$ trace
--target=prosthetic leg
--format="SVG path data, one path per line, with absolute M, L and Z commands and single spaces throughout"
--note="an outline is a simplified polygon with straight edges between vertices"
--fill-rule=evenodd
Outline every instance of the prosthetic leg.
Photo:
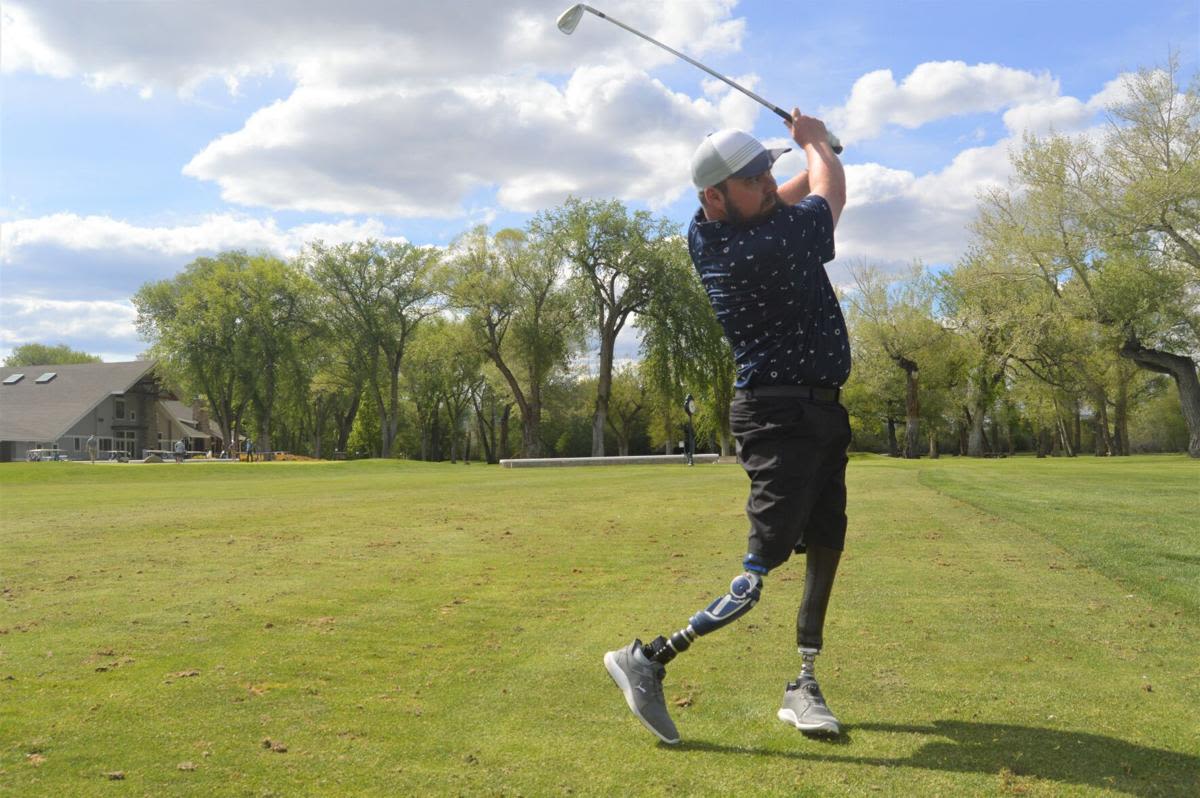
M 823 644 L 823 629 L 826 612 L 841 552 L 837 550 L 819 546 L 808 546 L 806 553 L 806 577 L 804 595 L 797 617 L 797 642 L 802 661 L 801 672 L 795 681 L 788 684 L 785 690 L 783 704 L 777 715 L 782 720 L 807 733 L 836 734 L 840 731 L 839 723 L 826 704 L 815 677 L 815 659 Z
M 644 647 L 643 652 L 649 660 L 665 665 L 677 655 L 688 649 L 698 636 L 704 635 L 723 627 L 749 612 L 761 597 L 763 578 L 769 570 L 755 559 L 754 555 L 747 555 L 743 563 L 745 571 L 732 580 L 728 593 L 714 600 L 708 607 L 692 616 L 687 626 L 675 632 L 668 639 L 660 635 Z
M 804 594 L 797 616 L 797 644 L 800 652 L 811 651 L 814 658 L 823 646 L 823 627 L 834 580 L 841 555 L 839 550 L 814 545 L 806 548 L 806 573 Z

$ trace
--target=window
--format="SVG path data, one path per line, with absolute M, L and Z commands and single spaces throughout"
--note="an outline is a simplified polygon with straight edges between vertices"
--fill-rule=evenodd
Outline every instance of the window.
M 46 372 L 41 375 L 36 379 L 36 383 L 41 384 L 47 383 L 53 380 L 57 376 L 56 372 Z
M 114 419 L 125 419 L 125 403 L 124 399 L 119 398 L 114 400 Z
M 113 449 L 112 443 L 112 439 L 106 437 L 100 439 L 100 449 L 103 451 L 108 451 Z
M 23 379 L 24 375 L 23 373 L 14 373 L 5 379 L 3 382 L 4 385 L 14 385 Z
M 74 451 L 81 451 L 81 438 L 77 437 L 73 437 L 74 445 Z
M 122 450 L 130 457 L 135 456 L 136 434 L 133 430 L 121 430 L 114 432 L 114 449 Z

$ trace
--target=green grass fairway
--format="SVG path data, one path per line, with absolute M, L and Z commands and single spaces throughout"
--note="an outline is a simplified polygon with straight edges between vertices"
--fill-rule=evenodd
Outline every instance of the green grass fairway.
M 850 462 L 850 536 L 817 667 L 822 686 L 847 731 L 834 742 L 808 739 L 774 718 L 785 682 L 798 671 L 793 621 L 803 586 L 803 563 L 792 562 L 768 576 L 762 602 L 740 623 L 702 639 L 670 666 L 665 690 L 685 743 L 662 746 L 631 716 L 601 664 L 604 651 L 675 629 L 727 587 L 744 554 L 746 479 L 738 466 L 656 466 L 518 470 L 395 462 L 161 465 L 15 464 L 0 468 L 0 796 L 666 795 L 1027 795 L 1198 796 L 1200 787 L 1200 464 L 1182 457 L 901 461 L 863 455 Z

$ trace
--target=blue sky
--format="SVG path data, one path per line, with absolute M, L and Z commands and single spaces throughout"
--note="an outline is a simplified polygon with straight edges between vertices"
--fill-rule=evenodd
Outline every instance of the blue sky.
M 389 2 L 30 2 L 3 0 L 0 11 L 0 358 L 24 341 L 63 342 L 112 360 L 129 359 L 146 347 L 133 330 L 130 296 L 144 282 L 170 277 L 195 257 L 228 248 L 265 249 L 293 257 L 306 240 L 393 237 L 442 246 L 473 224 L 518 225 L 571 194 L 622 199 L 683 224 L 694 208 L 686 161 L 702 135 L 720 127 L 743 127 L 768 140 L 785 132 L 777 117 L 642 41 L 589 14 L 570 38 L 554 29 L 563 1 L 415 3 Z M 799 3 L 715 0 L 603 0 L 596 6 L 739 79 L 776 104 L 818 113 L 845 139 L 850 197 L 830 275 L 845 282 L 848 265 L 950 264 L 962 253 L 977 192 L 1007 179 L 1007 149 L 1026 132 L 1087 133 L 1103 122 L 1103 105 L 1119 98 L 1120 76 L 1139 68 L 1162 66 L 1174 48 L 1185 80 L 1195 74 L 1200 56 L 1200 4 L 1193 0 L 1138 2 L 843 2 L 824 8 Z M 803 166 L 793 154 L 776 168 L 782 178 Z

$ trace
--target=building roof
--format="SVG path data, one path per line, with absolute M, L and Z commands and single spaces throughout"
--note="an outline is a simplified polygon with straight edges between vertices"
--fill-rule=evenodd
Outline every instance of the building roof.
M 184 430 L 190 438 L 221 438 L 199 429 L 199 423 L 191 406 L 176 400 L 169 400 L 163 399 L 159 403 L 164 409 Z
M 45 442 L 57 440 L 105 398 L 113 394 L 124 394 L 139 382 L 155 365 L 154 360 L 114 363 L 98 363 L 13 367 L 0 367 L 0 440 Z M 5 383 L 17 374 L 24 374 L 23 378 L 12 384 Z M 53 372 L 54 378 L 39 383 L 40 377 Z

